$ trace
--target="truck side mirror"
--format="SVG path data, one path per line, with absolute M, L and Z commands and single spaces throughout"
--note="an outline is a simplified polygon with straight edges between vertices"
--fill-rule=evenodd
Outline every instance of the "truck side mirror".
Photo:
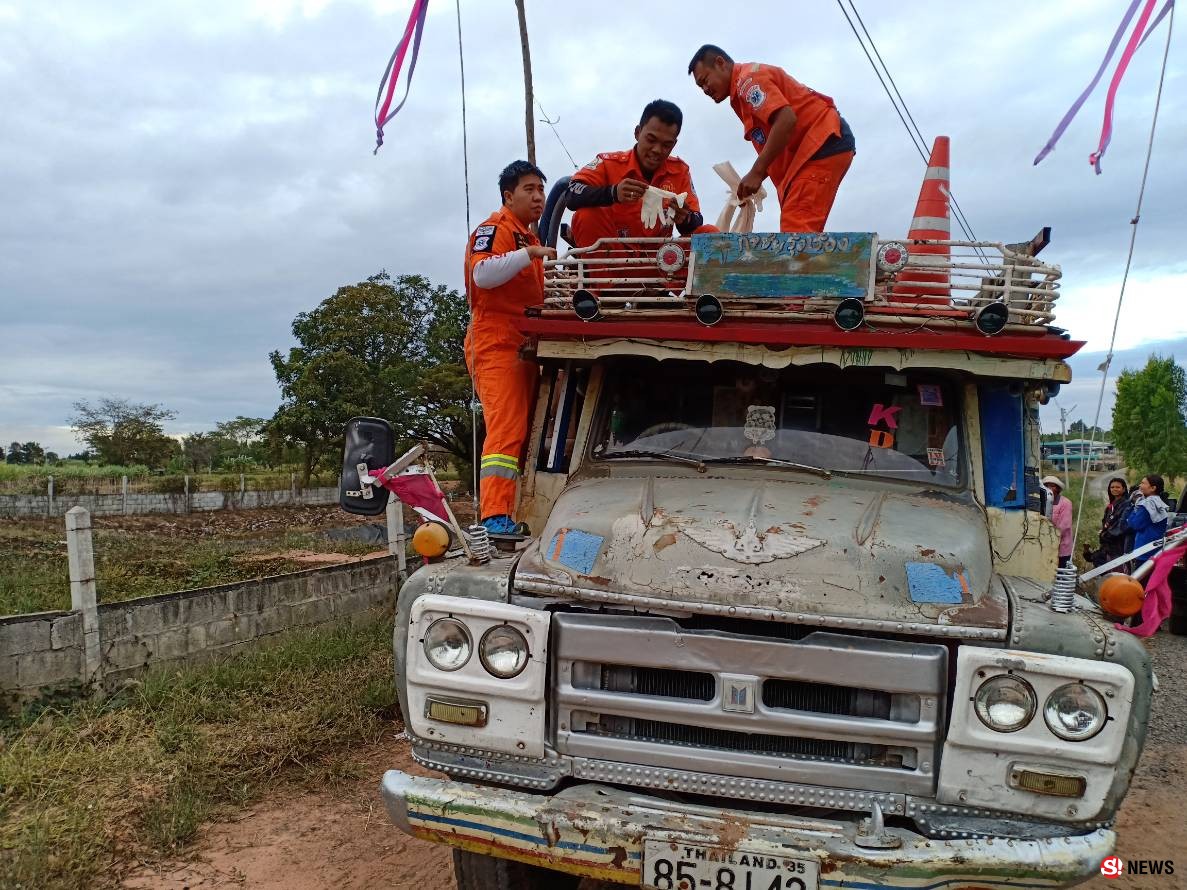
M 384 419 L 368 417 L 356 417 L 348 421 L 345 428 L 345 442 L 340 487 L 340 507 L 347 512 L 360 515 L 372 516 L 384 513 L 390 492 L 378 484 L 364 483 L 360 478 L 360 466 L 366 471 L 376 471 L 390 465 L 395 459 L 395 444 L 392 426 Z

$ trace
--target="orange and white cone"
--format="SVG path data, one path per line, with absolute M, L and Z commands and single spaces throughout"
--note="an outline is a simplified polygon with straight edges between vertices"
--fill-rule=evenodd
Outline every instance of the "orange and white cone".
M 950 278 L 947 266 L 950 262 L 951 249 L 948 244 L 918 243 L 918 241 L 951 241 L 951 225 L 949 193 L 949 136 L 938 136 L 934 143 L 908 235 L 909 264 L 900 274 L 889 298 L 893 302 L 935 305 L 947 305 L 950 301 Z M 944 271 L 926 271 L 919 267 L 942 266 Z

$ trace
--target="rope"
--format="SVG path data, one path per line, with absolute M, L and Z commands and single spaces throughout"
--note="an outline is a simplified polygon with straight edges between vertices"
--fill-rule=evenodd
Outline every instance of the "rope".
M 1137 234 L 1154 143 L 1173 30 L 1175 6 L 1171 4 L 1167 35 L 1142 176 L 1134 216 L 1130 219 L 1131 237 L 1117 303 L 1108 352 L 1101 366 L 1102 378 L 1087 454 L 1082 456 L 1082 478 L 1083 486 L 1073 531 L 1073 556 L 1075 551 L 1084 502 L 1086 500 L 1088 468 L 1096 438 L 1110 366 L 1113 359 L 1114 349 L 1125 292 L 1134 254 Z
M 471 221 L 471 207 L 469 177 L 466 98 L 460 0 L 455 0 L 457 20 L 458 50 L 461 87 L 461 112 L 463 143 L 463 159 L 466 218 L 466 238 L 468 239 L 472 230 Z M 476 522 L 479 517 L 479 482 L 478 473 L 479 459 L 477 433 L 478 420 L 476 406 L 477 400 L 473 376 L 470 374 L 470 409 L 472 428 L 472 496 Z M 469 365 L 473 366 L 472 356 Z M 469 304 L 469 293 L 466 300 Z
M 854 0 L 849 0 L 849 5 L 878 61 L 887 75 L 884 79 L 880 70 L 841 0 L 837 0 L 838 6 L 842 12 L 908 134 L 910 141 L 925 164 L 929 162 L 927 143 L 906 104 L 888 67 L 882 58 L 874 40 L 865 25 L 855 5 Z M 948 195 L 957 223 L 968 240 L 975 243 L 978 239 L 949 186 Z M 989 261 L 979 246 L 973 247 L 984 263 Z

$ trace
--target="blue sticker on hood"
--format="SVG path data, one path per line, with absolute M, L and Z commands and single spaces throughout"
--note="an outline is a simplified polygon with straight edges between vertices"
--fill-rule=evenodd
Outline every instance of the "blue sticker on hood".
M 922 603 L 960 604 L 967 598 L 971 601 L 972 596 L 967 574 L 962 568 L 950 572 L 943 567 L 934 563 L 909 562 L 905 564 L 911 601 Z
M 552 561 L 585 575 L 590 575 L 605 537 L 592 534 L 581 530 L 564 528 L 555 533 L 548 549 L 547 558 Z

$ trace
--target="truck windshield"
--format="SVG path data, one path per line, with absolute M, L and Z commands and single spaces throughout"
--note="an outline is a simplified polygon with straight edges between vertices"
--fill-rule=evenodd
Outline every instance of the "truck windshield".
M 793 367 L 777 370 L 732 362 L 657 361 L 627 357 L 608 368 L 593 449 L 595 460 L 666 458 L 666 454 L 707 463 L 752 463 L 775 472 L 800 469 L 871 475 L 948 486 L 958 485 L 962 477 L 957 388 L 939 374 L 825 366 Z

